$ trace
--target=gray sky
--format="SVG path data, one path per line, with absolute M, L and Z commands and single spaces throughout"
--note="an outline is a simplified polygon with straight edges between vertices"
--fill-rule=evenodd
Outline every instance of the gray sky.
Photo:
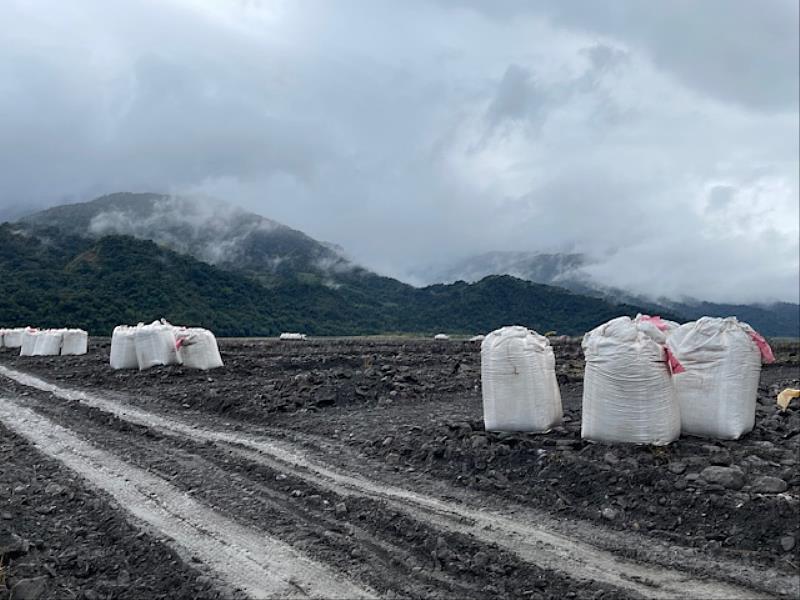
M 114 190 L 212 194 L 337 244 L 363 265 L 402 278 L 421 264 L 490 250 L 581 251 L 603 258 L 592 274 L 609 283 L 654 294 L 689 295 L 715 300 L 798 300 L 798 4 L 796 0 L 613 1 L 347 0 L 4 0 L 0 14 L 0 211 L 88 199 Z

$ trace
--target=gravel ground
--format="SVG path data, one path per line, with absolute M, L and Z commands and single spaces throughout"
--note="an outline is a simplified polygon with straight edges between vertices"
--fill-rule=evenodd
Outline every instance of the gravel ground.
M 527 506 L 560 520 L 590 523 L 610 531 L 631 532 L 684 551 L 754 566 L 777 576 L 797 576 L 800 535 L 800 409 L 796 403 L 783 414 L 775 408 L 775 394 L 785 387 L 800 386 L 800 365 L 796 343 L 777 346 L 778 363 L 763 368 L 755 431 L 734 442 L 685 437 L 666 447 L 592 444 L 579 439 L 583 361 L 579 345 L 573 342 L 556 345 L 557 369 L 565 411 L 565 425 L 546 435 L 486 433 L 481 420 L 479 346 L 470 342 L 387 339 L 313 340 L 296 343 L 267 340 L 220 340 L 225 367 L 206 373 L 171 367 L 115 372 L 107 367 L 109 341 L 95 338 L 84 357 L 20 357 L 0 352 L 0 362 L 69 386 L 113 394 L 148 410 L 161 410 L 242 430 L 281 432 L 329 449 L 340 449 L 372 466 L 377 477 L 422 486 L 424 480 L 438 482 L 451 498 L 467 493 L 480 497 L 487 506 Z M 589 586 L 525 564 L 512 555 L 458 535 L 445 534 L 363 498 L 347 504 L 348 518 L 336 514 L 335 506 L 345 501 L 302 480 L 280 479 L 280 473 L 228 454 L 219 448 L 136 429 L 99 411 L 72 403 L 61 405 L 11 385 L 9 391 L 24 396 L 51 419 L 77 430 L 100 447 L 126 454 L 127 461 L 156 471 L 212 506 L 235 497 L 249 501 L 234 503 L 238 520 L 278 535 L 318 559 L 351 571 L 375 589 L 405 597 L 479 597 L 488 593 L 509 597 L 617 596 L 621 592 L 602 585 Z M 174 572 L 176 596 L 209 593 L 182 564 Z M 2 437 L 16 444 L 4 450 L 7 464 L 29 464 L 30 449 L 13 436 Z M 23 573 L 14 562 L 8 572 L 12 579 L 42 573 L 42 566 Z M 117 540 L 115 546 L 129 562 L 128 541 Z M 90 576 L 95 588 L 111 576 Z M 402 556 L 403 568 L 391 564 L 390 555 Z M 152 590 L 167 589 L 161 578 Z M 84 517 L 85 524 L 100 519 L 93 515 Z M 122 597 L 115 587 L 110 597 Z
M 187 565 L 159 539 L 143 531 L 127 520 L 127 515 L 106 496 L 86 486 L 78 477 L 55 461 L 44 457 L 28 443 L 0 424 L 0 563 L 4 572 L 0 579 L 0 598 L 80 598 L 88 600 L 110 598 L 216 598 L 220 596 L 211 586 L 211 580 L 201 571 Z

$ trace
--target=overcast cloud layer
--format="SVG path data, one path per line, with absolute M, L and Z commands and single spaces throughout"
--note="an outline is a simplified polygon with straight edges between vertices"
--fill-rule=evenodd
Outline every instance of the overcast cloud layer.
M 421 264 L 492 250 L 581 251 L 603 259 L 591 273 L 606 283 L 656 295 L 688 295 L 719 301 L 798 300 L 798 4 L 796 0 L 543 1 L 145 0 L 5 0 L 0 7 L 0 215 L 31 206 L 85 200 L 114 191 L 198 192 L 225 199 L 341 246 L 361 264 L 403 278 Z

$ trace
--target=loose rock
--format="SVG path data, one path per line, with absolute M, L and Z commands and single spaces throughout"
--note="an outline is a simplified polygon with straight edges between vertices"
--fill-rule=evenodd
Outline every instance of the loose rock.
M 4 563 L 3 559 L 8 558 L 12 558 L 26 554 L 29 549 L 29 544 L 27 540 L 25 540 L 13 533 L 5 532 L 0 532 L 0 564 Z
M 607 520 L 612 521 L 616 519 L 618 515 L 618 511 L 609 507 L 605 507 L 601 512 L 602 517 Z
M 787 482 L 780 478 L 768 476 L 761 476 L 754 480 L 751 487 L 752 491 L 758 493 L 781 493 L 787 490 L 788 487 Z
M 687 467 L 685 463 L 681 462 L 671 462 L 668 467 L 668 470 L 672 473 L 677 474 L 681 474 L 685 472 Z
M 745 480 L 743 472 L 737 468 L 720 466 L 709 466 L 702 470 L 699 477 L 708 483 L 721 485 L 729 489 L 741 489 L 744 485 Z
M 47 577 L 43 576 L 34 578 L 20 580 L 11 588 L 10 600 L 37 600 L 43 596 L 47 587 Z

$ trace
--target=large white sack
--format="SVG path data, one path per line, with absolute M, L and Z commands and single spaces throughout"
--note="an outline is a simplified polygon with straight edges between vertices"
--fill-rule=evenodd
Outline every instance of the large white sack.
M 185 367 L 205 370 L 222 367 L 223 364 L 215 337 L 210 331 L 202 328 L 183 328 L 177 331 L 177 343 L 179 347 L 182 362 Z
M 138 368 L 138 362 L 136 350 L 136 328 L 121 325 L 114 328 L 112 335 L 110 354 L 110 365 L 112 369 L 129 369 Z
M 135 339 L 136 353 L 139 369 L 144 370 L 159 365 L 180 364 L 181 360 L 172 326 L 156 323 L 136 327 Z
M 481 345 L 481 366 L 484 421 L 486 430 L 544 432 L 561 423 L 563 414 L 560 393 L 555 373 L 555 358 L 548 339 L 522 326 L 510 326 L 496 330 L 487 335 Z
M 20 356 L 32 356 L 34 353 L 37 338 L 40 332 L 38 330 L 30 328 L 26 328 L 21 332 Z
M 3 341 L 4 347 L 9 348 L 20 348 L 22 344 L 24 328 L 14 328 L 6 330 L 3 337 Z
M 620 317 L 604 324 L 585 334 L 582 344 L 586 360 L 582 412 L 582 438 L 596 441 L 665 445 L 679 437 L 681 425 L 679 407 L 664 345 L 666 336 L 660 329 L 635 321 L 627 317 Z
M 667 344 L 686 370 L 675 376 L 674 382 L 680 407 L 682 433 L 724 439 L 737 439 L 754 428 L 756 405 L 762 359 L 768 362 L 774 360 L 767 345 L 762 353 L 758 344 L 767 344 L 748 324 L 739 322 L 735 317 L 723 318 L 704 317 L 699 320 L 682 325 L 669 336 Z
M 62 330 L 42 330 L 36 335 L 34 348 L 32 354 L 34 356 L 56 356 L 60 354 L 62 338 Z
M 82 355 L 87 353 L 88 347 L 88 334 L 86 331 L 79 329 L 65 329 L 62 333 L 61 355 Z

